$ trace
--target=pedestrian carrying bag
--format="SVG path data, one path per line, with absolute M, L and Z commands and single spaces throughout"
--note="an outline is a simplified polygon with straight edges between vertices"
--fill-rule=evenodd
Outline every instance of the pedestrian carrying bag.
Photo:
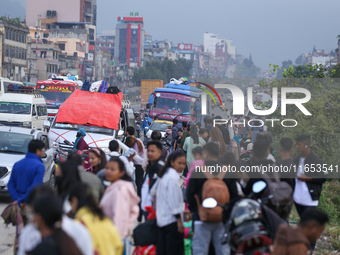
M 267 188 L 263 191 L 262 198 L 264 199 L 268 199 L 268 203 L 265 203 L 268 207 L 278 214 L 283 220 L 287 219 L 291 211 L 293 204 L 293 190 L 289 184 L 280 180 L 277 173 L 273 171 L 273 178 L 271 178 L 266 174 L 264 174 L 265 179 L 264 179 L 267 184 Z
M 155 246 L 157 243 L 157 226 L 156 219 L 151 219 L 153 220 L 148 220 L 145 222 L 139 225 L 133 230 L 133 234 L 134 244 L 136 246 L 146 246 L 154 244 Z
M 202 202 L 207 198 L 214 198 L 218 204 L 224 205 L 229 202 L 230 196 L 228 188 L 223 179 L 226 173 L 221 172 L 216 176 L 208 172 L 204 172 L 202 171 L 207 179 L 204 183 L 202 190 Z M 206 222 L 222 222 L 223 218 L 222 216 L 223 208 L 219 206 L 212 208 L 204 208 L 199 201 L 198 197 L 196 195 L 196 200 L 198 205 L 199 213 L 200 220 Z

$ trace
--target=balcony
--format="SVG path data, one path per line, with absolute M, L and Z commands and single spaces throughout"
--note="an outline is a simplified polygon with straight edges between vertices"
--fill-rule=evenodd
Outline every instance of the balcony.
M 93 16 L 92 8 L 86 8 L 85 11 L 85 15 L 88 16 Z

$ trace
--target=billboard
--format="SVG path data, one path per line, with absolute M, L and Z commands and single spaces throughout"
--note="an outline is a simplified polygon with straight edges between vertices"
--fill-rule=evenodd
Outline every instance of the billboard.
M 193 47 L 193 46 L 194 45 L 190 44 L 179 43 L 177 49 L 179 50 L 192 51 Z

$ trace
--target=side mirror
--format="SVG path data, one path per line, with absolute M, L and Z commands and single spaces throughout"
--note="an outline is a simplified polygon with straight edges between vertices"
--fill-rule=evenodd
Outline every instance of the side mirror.
M 124 131 L 123 130 L 119 130 L 118 133 L 118 137 L 122 137 L 124 135 Z
M 42 158 L 47 158 L 47 154 L 45 152 L 44 155 L 43 154 Z
M 205 208 L 214 208 L 218 205 L 217 201 L 213 198 L 207 198 L 202 202 L 202 206 Z
M 43 126 L 44 128 L 49 129 L 51 125 L 49 121 L 44 121 Z
M 258 193 L 259 193 L 265 189 L 267 185 L 264 181 L 259 181 L 255 183 L 254 182 L 252 189 L 253 193 L 257 194 Z
M 148 104 L 150 103 L 146 104 L 146 109 L 150 109 L 150 104 Z

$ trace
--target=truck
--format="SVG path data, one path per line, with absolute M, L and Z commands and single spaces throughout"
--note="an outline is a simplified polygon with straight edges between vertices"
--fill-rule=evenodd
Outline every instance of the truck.
M 80 128 L 84 128 L 86 132 L 85 140 L 90 148 L 97 147 L 103 150 L 107 154 L 111 153 L 108 148 L 109 142 L 117 137 L 121 138 L 125 133 L 128 126 L 134 126 L 134 117 L 133 110 L 129 101 L 123 99 L 122 93 L 115 95 L 97 92 L 92 92 L 77 90 L 70 96 L 60 108 L 56 117 L 53 121 L 48 134 L 50 143 L 56 143 L 60 145 L 64 144 L 65 139 L 70 142 L 75 142 L 77 132 Z M 120 146 L 124 151 L 125 147 L 120 144 Z
M 157 88 L 149 95 L 149 99 L 148 103 L 146 107 L 149 111 L 148 121 L 151 123 L 156 117 L 160 120 L 165 120 L 172 121 L 175 117 L 181 123 L 184 121 L 192 121 L 196 122 L 201 120 L 201 110 L 200 97 L 201 91 L 194 86 L 179 84 L 170 83 L 166 85 L 166 88 Z
M 77 83 L 73 81 L 66 81 L 62 79 L 54 78 L 54 79 L 38 81 L 36 85 L 36 89 L 43 95 L 46 101 L 47 106 L 48 120 L 52 123 L 57 113 L 59 108 L 65 101 L 75 90 L 79 88 Z
M 157 88 L 163 88 L 163 80 L 154 80 L 151 79 L 147 80 L 141 80 L 141 108 L 145 108 L 149 100 L 149 95 Z

